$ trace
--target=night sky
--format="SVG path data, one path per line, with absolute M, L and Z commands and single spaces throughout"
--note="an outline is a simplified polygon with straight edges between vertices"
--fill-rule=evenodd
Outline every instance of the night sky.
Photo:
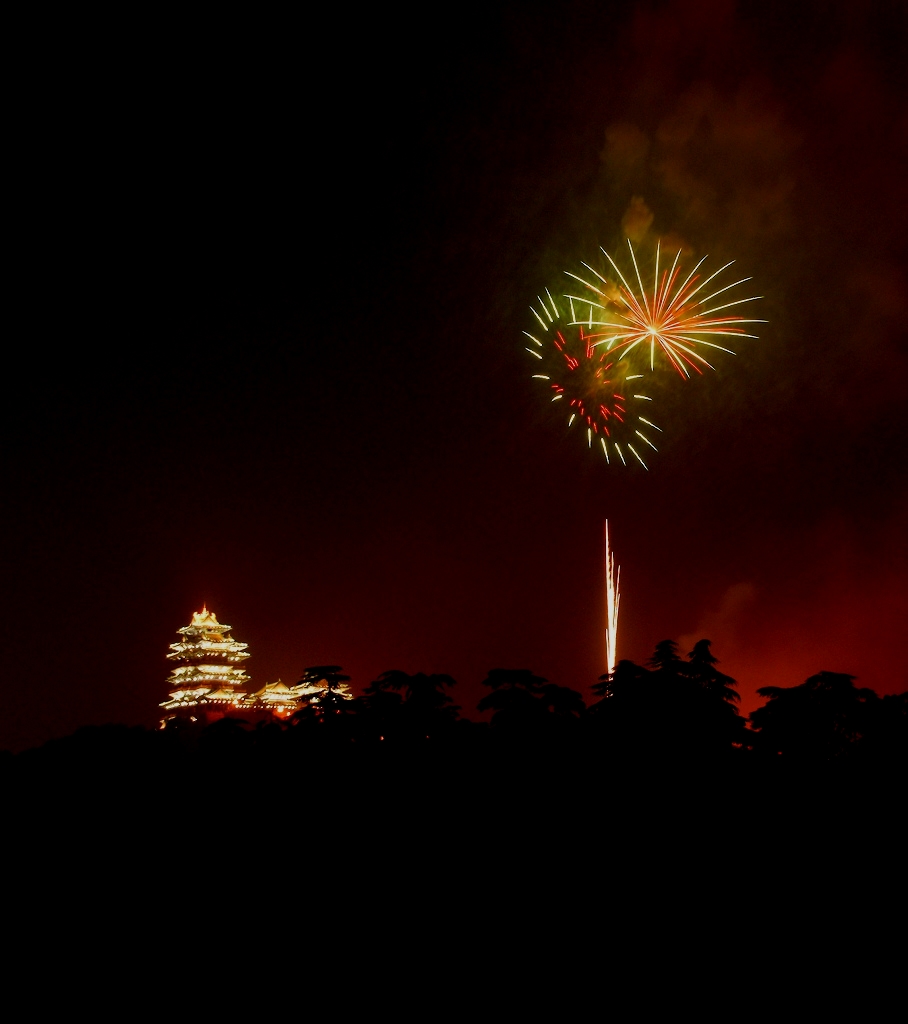
M 438 8 L 424 25 L 410 9 L 322 12 L 314 22 L 122 22 L 114 39 L 98 25 L 62 25 L 35 51 L 11 203 L 23 228 L 14 236 L 2 459 L 3 668 L 0 749 L 22 750 L 91 724 L 154 725 L 167 690 L 168 646 L 203 602 L 249 646 L 252 683 L 296 682 L 307 665 L 341 664 L 357 693 L 386 670 L 450 674 L 470 718 L 490 668 L 525 668 L 588 696 L 604 667 L 602 532 L 607 517 L 622 581 L 617 655 L 643 664 L 661 639 L 675 639 L 683 656 L 703 637 L 740 688 L 744 713 L 759 705 L 758 686 L 794 686 L 820 670 L 848 673 L 882 695 L 908 690 L 905 657 L 908 501 L 904 449 L 908 384 L 908 32 L 901 2 L 495 3 Z M 702 377 L 676 385 L 659 410 L 666 429 L 648 469 L 604 464 L 537 388 L 523 334 L 540 290 L 649 223 L 640 246 L 665 238 L 751 277 L 762 325 Z

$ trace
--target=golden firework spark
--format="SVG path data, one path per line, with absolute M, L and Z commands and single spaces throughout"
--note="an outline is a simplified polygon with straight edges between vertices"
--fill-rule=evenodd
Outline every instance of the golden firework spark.
M 608 676 L 613 677 L 617 662 L 616 655 L 616 650 L 618 619 L 620 600 L 620 567 L 616 567 L 609 537 L 608 521 L 606 518 L 604 529 L 604 567 L 606 606 L 605 639 L 606 659 Z
M 744 326 L 767 321 L 725 313 L 730 309 L 761 298 L 756 295 L 724 302 L 720 297 L 752 279 L 745 277 L 711 291 L 708 287 L 735 262 L 731 261 L 701 280 L 700 268 L 708 257 L 704 256 L 679 284 L 681 250 L 675 256 L 670 269 L 660 271 L 660 247 L 657 243 L 652 287 L 645 286 L 632 244 L 627 240 L 637 291 L 605 248 L 601 250 L 617 276 L 617 281 L 612 281 L 587 263 L 581 263 L 592 277 L 564 272 L 585 287 L 588 293 L 577 295 L 565 294 L 576 322 L 597 335 L 596 346 L 604 346 L 605 353 L 621 359 L 633 359 L 648 350 L 650 371 L 655 370 L 657 357 L 660 353 L 681 376 L 689 378 L 691 369 L 702 374 L 701 365 L 714 368 L 697 349 L 708 348 L 735 353 L 712 338 L 757 338 L 754 334 L 746 333 Z

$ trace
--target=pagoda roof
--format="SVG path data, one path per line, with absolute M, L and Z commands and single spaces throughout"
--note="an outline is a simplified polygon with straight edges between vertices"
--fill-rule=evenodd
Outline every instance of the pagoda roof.
M 207 610 L 207 606 L 203 604 L 203 608 L 201 612 L 194 612 L 192 616 L 191 626 L 205 628 L 214 628 L 220 630 L 229 630 L 230 627 L 218 623 L 215 613 Z
M 216 640 L 228 633 L 232 627 L 218 622 L 215 614 L 203 606 L 202 611 L 193 613 L 190 624 L 180 628 L 176 631 L 184 635 L 196 636 L 200 634 Z
M 294 691 L 279 679 L 277 681 L 265 684 L 260 690 L 256 691 L 256 695 L 266 692 L 273 693 L 283 693 L 290 694 Z

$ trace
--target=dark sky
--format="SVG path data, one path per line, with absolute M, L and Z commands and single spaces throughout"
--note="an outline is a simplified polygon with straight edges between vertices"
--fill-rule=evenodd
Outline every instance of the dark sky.
M 253 682 L 296 681 L 307 665 L 342 664 L 357 692 L 386 669 L 449 673 L 470 716 L 490 668 L 525 668 L 586 694 L 604 669 L 602 527 L 608 517 L 622 584 L 617 656 L 644 663 L 659 640 L 676 639 L 683 655 L 704 636 L 752 711 L 759 685 L 796 685 L 820 670 L 850 673 L 881 694 L 908 690 L 904 657 L 908 507 L 904 450 L 908 385 L 908 91 L 903 3 L 901 2 L 486 3 L 438 9 L 424 25 L 412 12 L 322 13 L 310 24 L 277 20 L 132 23 L 62 25 L 33 45 L 34 66 L 21 89 L 20 183 L 10 200 L 20 223 L 8 329 L 3 476 L 3 663 L 0 747 L 17 750 L 102 722 L 154 725 L 166 688 L 168 646 L 203 602 L 249 646 Z M 603 465 L 540 397 L 523 343 L 535 297 L 600 248 L 619 249 L 642 207 L 653 217 L 641 247 L 663 237 L 751 276 L 765 325 L 704 377 L 681 384 L 664 403 L 665 436 L 648 470 Z

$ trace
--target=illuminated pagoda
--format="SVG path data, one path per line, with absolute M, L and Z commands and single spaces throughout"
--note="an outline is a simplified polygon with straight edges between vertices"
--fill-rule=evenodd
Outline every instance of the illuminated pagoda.
M 249 677 L 241 666 L 248 657 L 247 644 L 235 641 L 230 634 L 230 626 L 219 623 L 214 613 L 203 606 L 202 611 L 193 613 L 191 624 L 178 630 L 182 640 L 171 645 L 167 659 L 176 663 L 167 681 L 171 689 L 168 698 L 159 705 L 170 714 L 164 718 L 162 725 L 170 718 L 183 717 L 212 721 L 230 713 L 254 709 L 257 703 L 248 692 Z
M 354 699 L 347 683 L 348 677 L 340 673 L 340 666 L 318 666 L 306 669 L 299 683 L 289 686 L 280 680 L 252 690 L 250 677 L 241 666 L 250 657 L 247 644 L 235 641 L 230 634 L 231 627 L 218 622 L 215 614 L 204 607 L 202 611 L 193 613 L 191 624 L 179 628 L 180 641 L 171 645 L 167 658 L 176 664 L 167 680 L 170 690 L 168 698 L 159 705 L 166 713 L 161 720 L 161 728 L 176 719 L 205 725 L 226 716 L 234 716 L 248 721 L 285 720 L 302 708 L 313 705 L 318 708 L 334 707 L 338 702 Z

